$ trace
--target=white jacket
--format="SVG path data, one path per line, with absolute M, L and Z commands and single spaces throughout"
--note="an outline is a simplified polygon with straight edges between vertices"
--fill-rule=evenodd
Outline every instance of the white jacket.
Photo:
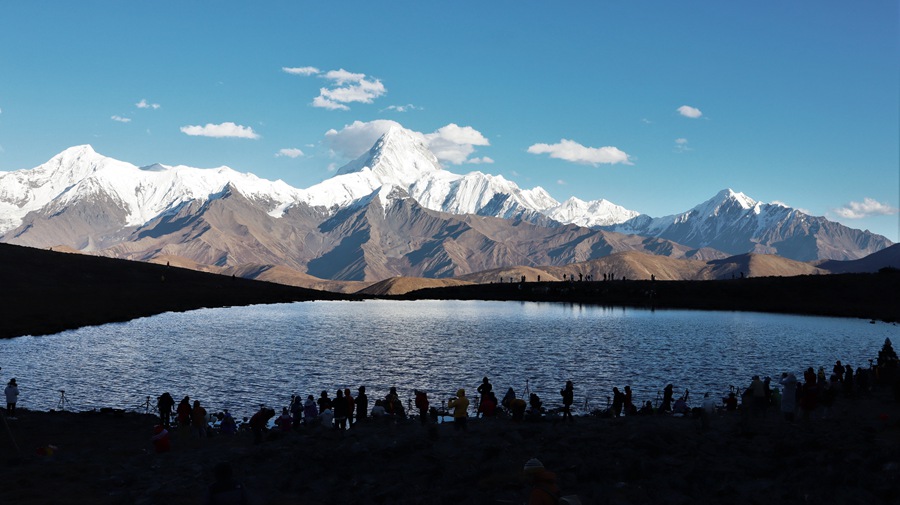
M 16 404 L 19 393 L 17 386 L 9 385 L 5 389 L 5 394 L 7 403 L 12 404 Z

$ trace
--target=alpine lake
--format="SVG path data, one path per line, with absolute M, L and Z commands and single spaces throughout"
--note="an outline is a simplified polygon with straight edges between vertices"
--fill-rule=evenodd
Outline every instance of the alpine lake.
M 676 397 L 689 389 L 695 406 L 706 392 L 721 398 L 733 387 L 746 388 L 753 375 L 772 376 L 774 386 L 783 371 L 800 375 L 808 367 L 824 367 L 829 374 L 836 359 L 857 368 L 875 358 L 886 338 L 898 343 L 900 325 L 862 320 L 739 312 L 648 310 L 554 303 L 463 301 L 372 301 L 356 302 L 311 302 L 208 309 L 158 315 L 126 322 L 79 329 L 41 337 L 26 336 L 0 342 L 0 381 L 15 377 L 20 388 L 19 407 L 34 410 L 91 410 L 106 407 L 152 413 L 158 395 L 168 390 L 177 401 L 186 395 L 201 402 L 211 413 L 227 408 L 237 416 L 250 415 L 262 404 L 278 409 L 289 404 L 292 394 L 317 396 L 325 389 L 332 398 L 337 389 L 366 387 L 371 404 L 395 386 L 406 405 L 416 388 L 426 390 L 433 405 L 446 401 L 461 387 L 473 398 L 483 377 L 488 376 L 499 399 L 511 386 L 520 397 L 526 390 L 539 394 L 547 408 L 561 406 L 560 390 L 568 379 L 575 383 L 575 404 L 581 413 L 605 407 L 614 387 L 632 386 L 635 402 L 657 401 L 666 383 L 674 384 Z

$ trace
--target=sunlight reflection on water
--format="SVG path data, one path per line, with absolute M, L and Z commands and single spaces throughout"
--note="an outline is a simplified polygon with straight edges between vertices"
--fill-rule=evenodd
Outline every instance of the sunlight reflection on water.
M 860 320 L 730 312 L 657 311 L 546 303 L 458 301 L 371 301 L 363 302 L 313 302 L 200 310 L 183 313 L 168 313 L 128 322 L 80 329 L 53 335 L 0 341 L 0 380 L 16 377 L 21 389 L 20 407 L 44 411 L 56 407 L 63 388 L 74 410 L 110 407 L 138 410 L 150 395 L 153 403 L 162 391 L 170 391 L 177 400 L 186 394 L 215 410 L 226 408 L 245 416 L 262 403 L 278 407 L 287 405 L 292 393 L 317 396 L 320 391 L 367 386 L 371 403 L 395 385 L 405 400 L 415 388 L 428 390 L 434 404 L 448 398 L 461 386 L 473 393 L 483 376 L 489 376 L 500 398 L 511 385 L 520 395 L 527 382 L 552 408 L 560 402 L 559 388 L 570 378 L 576 385 L 576 405 L 604 406 L 613 386 L 632 385 L 636 402 L 655 399 L 658 391 L 671 381 L 679 392 L 690 389 L 696 402 L 707 391 L 719 397 L 732 385 L 745 387 L 753 374 L 777 376 L 783 371 L 799 372 L 809 366 L 830 368 L 837 358 L 856 367 L 875 357 L 885 338 L 897 339 L 899 326 Z

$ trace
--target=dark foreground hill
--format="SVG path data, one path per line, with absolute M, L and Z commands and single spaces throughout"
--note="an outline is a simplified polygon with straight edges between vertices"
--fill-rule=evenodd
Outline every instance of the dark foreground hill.
M 400 299 L 448 299 L 546 301 L 634 307 L 750 311 L 875 319 L 891 322 L 900 321 L 900 304 L 896 301 L 900 288 L 900 271 L 887 269 L 875 274 L 814 275 L 790 277 L 768 277 L 725 280 L 691 281 L 671 281 L 625 280 L 582 282 L 522 282 L 451 286 L 418 290 L 396 297 Z
M 350 299 L 344 295 L 147 263 L 51 251 L 5 244 L 0 244 L 0 277 L 3 287 L 0 292 L 0 338 L 28 335 L 50 334 L 77 327 L 123 321 L 170 311 L 185 311 L 199 308 L 316 300 Z

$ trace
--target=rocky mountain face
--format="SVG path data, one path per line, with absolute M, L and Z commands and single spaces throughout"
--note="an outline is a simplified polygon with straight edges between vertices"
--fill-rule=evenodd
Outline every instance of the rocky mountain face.
M 90 253 L 148 261 L 167 261 L 247 275 L 272 275 L 352 281 L 374 281 L 396 276 L 446 278 L 515 265 L 526 267 L 559 267 L 629 251 L 670 258 L 709 261 L 740 253 L 774 253 L 794 259 L 854 259 L 891 245 L 884 237 L 852 229 L 781 206 L 759 203 L 729 189 L 684 214 L 652 219 L 603 200 L 557 202 L 541 188 L 523 189 L 502 177 L 476 172 L 463 175 L 446 172 L 416 133 L 395 126 L 366 153 L 341 169 L 333 178 L 303 190 L 222 167 L 210 169 L 157 165 L 142 168 L 99 155 L 88 146 L 70 148 L 37 168 L 0 174 L 0 241 L 43 248 L 61 246 Z

